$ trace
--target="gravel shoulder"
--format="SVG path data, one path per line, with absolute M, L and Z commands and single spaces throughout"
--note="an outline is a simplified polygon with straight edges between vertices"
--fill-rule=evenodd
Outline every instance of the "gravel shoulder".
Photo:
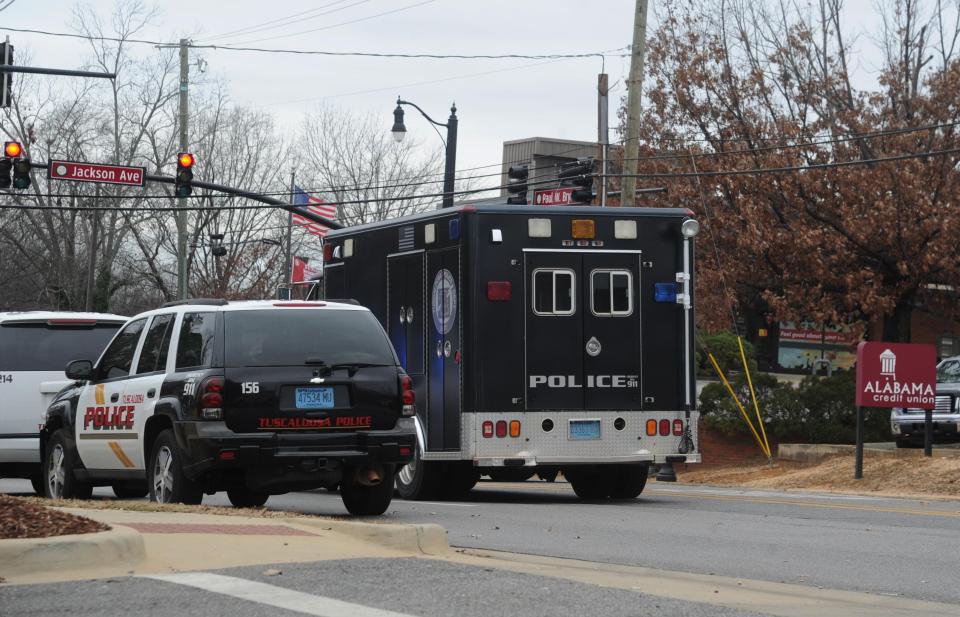
M 785 461 L 775 461 L 771 464 L 731 465 L 678 471 L 678 480 L 684 483 L 751 488 L 808 490 L 828 492 L 870 494 L 881 496 L 947 499 L 960 499 L 960 458 L 918 458 L 905 459 L 867 453 L 864 459 L 863 479 L 854 479 L 855 460 L 853 455 L 835 455 L 816 463 L 808 464 Z

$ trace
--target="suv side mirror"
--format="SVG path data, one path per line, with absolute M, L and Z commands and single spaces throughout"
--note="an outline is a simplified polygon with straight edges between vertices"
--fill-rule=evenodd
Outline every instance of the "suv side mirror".
M 67 366 L 65 372 L 68 379 L 79 381 L 83 381 L 90 380 L 93 376 L 93 365 L 91 361 L 87 360 L 73 360 Z

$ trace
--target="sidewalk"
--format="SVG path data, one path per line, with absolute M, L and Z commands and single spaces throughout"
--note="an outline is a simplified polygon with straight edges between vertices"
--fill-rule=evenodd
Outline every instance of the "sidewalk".
M 163 511 L 157 512 L 63 508 L 68 512 L 108 524 L 115 532 L 108 532 L 32 540 L 4 540 L 0 543 L 33 543 L 34 550 L 19 551 L 17 557 L 0 564 L 0 574 L 10 583 L 28 583 L 161 573 L 251 565 L 371 557 L 382 558 L 441 554 L 449 550 L 445 529 L 436 525 L 407 525 L 354 522 L 314 517 L 263 518 Z M 88 550 L 71 559 L 77 546 L 116 541 L 117 531 L 127 540 L 124 548 L 94 554 Z M 51 564 L 49 555 L 58 549 L 60 559 Z M 51 544 L 58 541 L 69 548 L 60 550 Z M 36 557 L 43 555 L 45 560 L 37 564 Z

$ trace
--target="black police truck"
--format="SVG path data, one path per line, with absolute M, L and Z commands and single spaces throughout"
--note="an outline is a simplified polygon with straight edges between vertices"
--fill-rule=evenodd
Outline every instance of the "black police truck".
M 330 298 L 354 298 L 371 309 L 387 331 L 416 393 L 418 446 L 415 458 L 397 474 L 397 489 L 404 498 L 454 497 L 472 489 L 481 474 L 504 479 L 563 473 L 581 498 L 634 498 L 644 489 L 649 463 L 698 462 L 693 357 L 694 237 L 700 228 L 688 209 L 465 205 L 329 232 L 324 243 L 324 294 Z

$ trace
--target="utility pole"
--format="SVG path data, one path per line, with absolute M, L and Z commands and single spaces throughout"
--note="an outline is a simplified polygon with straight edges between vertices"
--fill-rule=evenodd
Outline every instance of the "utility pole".
M 629 207 L 634 206 L 636 187 L 635 169 L 639 151 L 639 127 L 641 107 L 641 89 L 643 80 L 647 14 L 648 4 L 647 0 L 636 0 L 636 7 L 630 73 L 628 81 L 627 122 L 624 149 L 621 205 Z
M 188 94 L 189 72 L 189 51 L 187 39 L 181 39 L 179 44 L 180 60 L 179 115 L 179 143 L 180 153 L 189 151 L 188 134 Z M 187 298 L 188 290 L 187 261 L 187 213 L 184 209 L 187 205 L 187 199 L 181 196 L 177 201 L 180 208 L 177 213 L 177 249 L 178 271 L 178 298 L 182 300 Z
M 285 272 L 283 279 L 292 285 L 292 221 L 293 213 L 288 211 L 288 222 L 286 234 Z M 295 171 L 291 169 L 290 196 L 289 203 L 294 203 L 295 185 Z M 291 291 L 292 294 L 292 286 Z
M 605 208 L 607 196 L 607 163 L 609 147 L 608 130 L 608 76 L 605 72 L 598 75 L 598 142 L 600 146 L 600 206 Z
M 93 311 L 94 301 L 96 250 L 98 241 L 98 227 L 100 211 L 91 211 L 91 229 L 90 240 L 88 250 L 88 262 L 87 283 L 85 305 L 85 310 L 89 311 Z M 98 207 L 100 197 L 101 185 L 97 184 L 95 188 L 96 204 Z

